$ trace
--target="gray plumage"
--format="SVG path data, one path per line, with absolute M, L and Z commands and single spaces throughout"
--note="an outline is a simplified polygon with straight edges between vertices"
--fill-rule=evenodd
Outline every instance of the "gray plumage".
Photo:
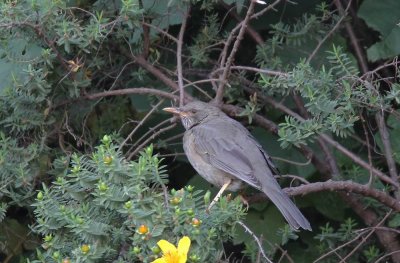
M 245 186 L 244 182 L 249 185 L 264 192 L 268 197 L 277 207 L 292 228 L 297 229 L 301 228 L 311 230 L 310 224 L 291 200 L 282 190 L 274 177 L 278 172 L 268 155 L 244 126 L 229 117 L 218 108 L 208 104 L 199 101 L 186 104 L 184 107 L 178 109 L 183 124 L 186 130 L 183 140 L 184 150 L 190 162 L 197 172 L 204 178 L 211 183 L 219 187 L 226 183 L 229 179 L 233 180 L 227 189 L 233 191 L 239 190 Z

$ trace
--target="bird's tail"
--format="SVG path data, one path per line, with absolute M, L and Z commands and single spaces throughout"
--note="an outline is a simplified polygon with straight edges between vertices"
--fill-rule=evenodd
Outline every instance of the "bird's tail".
M 275 204 L 286 220 L 293 229 L 297 229 L 302 228 L 306 230 L 312 231 L 311 225 L 307 219 L 303 215 L 293 202 L 291 200 L 286 193 L 283 192 L 280 188 L 276 189 L 276 188 L 272 189 L 263 189 L 266 194 L 271 201 Z

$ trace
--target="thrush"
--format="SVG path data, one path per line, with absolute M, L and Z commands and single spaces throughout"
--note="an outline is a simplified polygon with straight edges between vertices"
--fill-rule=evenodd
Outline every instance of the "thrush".
M 278 172 L 276 167 L 271 160 L 269 156 L 245 127 L 240 123 L 229 117 L 218 108 L 209 104 L 199 101 L 191 102 L 180 108 L 174 107 L 165 108 L 162 110 L 175 114 L 179 116 L 183 125 L 186 130 L 183 139 L 183 145 L 184 151 L 189 161 L 199 175 L 212 184 L 220 188 L 219 192 L 214 200 L 218 199 L 224 190 L 235 191 L 242 190 L 247 184 L 265 193 L 269 199 L 273 202 L 293 229 L 297 229 L 302 228 L 311 231 L 311 225 L 296 206 L 282 189 L 274 177 Z

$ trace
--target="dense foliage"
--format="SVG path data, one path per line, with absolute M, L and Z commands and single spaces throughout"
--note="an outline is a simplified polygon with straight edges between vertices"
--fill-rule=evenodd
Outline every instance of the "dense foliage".
M 163 238 L 175 245 L 185 235 L 191 240 L 187 262 L 400 262 L 400 244 L 397 235 L 400 224 L 400 186 L 398 168 L 400 161 L 400 93 L 399 76 L 400 2 L 396 0 L 332 1 L 292 1 L 278 0 L 264 4 L 260 1 L 132 0 L 108 1 L 6 0 L 0 4 L 0 262 L 150 262 L 162 256 L 157 242 Z M 180 124 L 161 111 L 163 106 L 179 105 L 195 99 L 213 102 L 231 116 L 243 122 L 272 157 L 282 173 L 279 181 L 310 221 L 314 231 L 296 232 L 289 228 L 276 208 L 260 194 L 250 189 L 246 192 L 249 208 L 244 207 L 236 194 L 225 194 L 209 213 L 205 209 L 217 191 L 196 174 L 182 153 Z

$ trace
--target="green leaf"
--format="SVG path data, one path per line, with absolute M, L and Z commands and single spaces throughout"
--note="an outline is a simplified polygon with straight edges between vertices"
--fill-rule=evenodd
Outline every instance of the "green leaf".
M 393 28 L 394 28 L 399 21 L 400 17 L 400 1 L 396 0 L 383 0 L 379 1 L 373 0 L 365 0 L 360 7 L 358 12 L 358 16 L 364 20 L 367 24 L 370 27 L 381 33 L 384 36 L 388 36 Z
M 171 2 L 173 4 L 170 4 L 170 1 L 165 1 L 149 0 L 147 1 L 143 1 L 143 6 L 146 11 L 151 13 L 158 14 L 158 17 L 152 21 L 152 24 L 161 29 L 167 28 L 171 25 L 176 25 L 181 23 L 187 8 L 187 3 Z
M 380 59 L 384 59 L 389 58 L 396 56 L 400 54 L 400 27 L 397 27 L 392 29 L 391 33 L 380 42 L 377 43 L 373 45 L 369 48 L 367 50 L 367 55 L 369 60 L 374 62 Z
M 26 69 L 29 64 L 34 62 L 41 54 L 42 48 L 34 43 L 29 43 L 27 39 L 16 38 L 11 40 L 2 47 L 0 47 L 0 91 L 12 84 L 13 80 L 24 74 L 24 69 Z
M 309 198 L 311 199 L 314 204 L 314 207 L 322 214 L 329 218 L 339 221 L 343 221 L 345 217 L 345 211 L 347 207 L 341 200 L 338 196 L 337 194 L 328 192 L 320 192 L 322 193 L 317 193 L 311 194 Z
M 301 239 L 303 244 L 304 245 L 300 246 L 295 242 L 289 242 L 287 245 L 287 249 L 286 249 L 290 255 L 293 261 L 293 262 L 300 263 L 306 263 L 313 262 L 320 256 L 319 252 L 320 252 L 317 248 L 321 243 L 320 241 L 314 238 L 312 232 L 303 231 L 299 234 L 301 234 Z M 314 227 L 314 232 L 316 232 L 316 227 Z M 287 262 L 289 261 L 285 261 L 283 262 Z
M 358 16 L 366 22 L 368 26 L 378 31 L 381 35 L 382 41 L 374 44 L 367 51 L 367 55 L 370 62 L 395 56 L 400 54 L 400 29 L 398 24 L 400 20 L 400 1 L 396 0 L 384 0 L 380 1 L 370 0 L 366 0 L 360 7 L 358 14 Z
M 400 214 L 395 214 L 393 218 L 389 221 L 388 226 L 394 228 L 396 228 L 400 226 Z

